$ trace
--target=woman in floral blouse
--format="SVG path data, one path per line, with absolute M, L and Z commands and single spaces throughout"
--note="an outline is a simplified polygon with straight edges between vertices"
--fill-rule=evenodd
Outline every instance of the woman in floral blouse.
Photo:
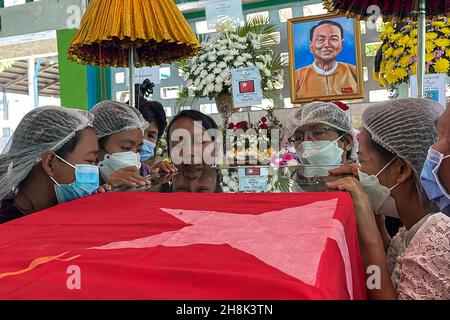
M 450 299 L 450 218 L 439 211 L 428 198 L 420 182 L 421 171 L 427 158 L 428 150 L 436 140 L 436 135 L 433 129 L 436 120 L 443 111 L 443 107 L 429 100 L 413 99 L 400 99 L 370 106 L 363 114 L 363 128 L 361 132 L 359 155 L 360 166 L 347 169 L 343 167 L 333 174 L 351 169 L 358 178 L 347 177 L 328 184 L 329 188 L 350 192 L 354 202 L 361 254 L 368 278 L 368 298 L 373 299 Z M 393 239 L 389 237 L 382 222 L 385 215 L 399 216 L 404 225 Z

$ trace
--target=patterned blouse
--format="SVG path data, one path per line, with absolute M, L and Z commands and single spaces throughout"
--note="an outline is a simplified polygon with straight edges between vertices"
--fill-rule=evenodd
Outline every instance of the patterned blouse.
M 450 218 L 441 213 L 427 215 L 409 230 L 404 227 L 401 228 L 397 234 L 392 240 L 387 251 L 387 260 L 392 280 L 397 291 L 399 300 L 430 300 L 435 299 L 442 300 L 446 300 L 450 299 Z

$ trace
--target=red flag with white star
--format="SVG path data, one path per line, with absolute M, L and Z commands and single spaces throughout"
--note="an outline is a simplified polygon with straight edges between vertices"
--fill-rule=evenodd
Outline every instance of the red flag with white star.
M 240 93 L 251 93 L 255 92 L 254 83 L 254 81 L 252 80 L 250 81 L 243 81 L 239 82 L 239 89 Z
M 0 226 L 0 245 L 2 256 L 0 263 L 0 299 L 243 299 L 365 299 L 364 278 L 358 248 L 354 215 L 350 196 L 346 193 L 276 194 L 206 194 L 106 193 L 63 204 Z

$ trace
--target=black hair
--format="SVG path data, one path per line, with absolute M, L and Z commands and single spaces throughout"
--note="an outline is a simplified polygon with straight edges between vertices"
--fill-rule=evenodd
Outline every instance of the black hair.
M 200 121 L 202 122 L 202 126 L 205 130 L 214 129 L 218 129 L 218 125 L 216 123 L 212 118 L 205 114 L 201 112 L 194 110 L 184 110 L 177 114 L 171 121 L 167 129 L 168 140 L 170 140 L 170 136 L 169 138 L 171 126 L 178 120 L 183 118 L 187 118 L 196 121 Z
M 138 109 L 144 118 L 148 122 L 155 122 L 158 128 L 158 140 L 162 136 L 167 125 L 167 121 L 166 114 L 163 107 L 161 103 L 154 101 L 148 101 L 141 97 L 139 103 Z
M 351 135 L 350 134 L 340 130 L 337 130 L 337 132 L 338 136 L 342 136 L 339 141 L 343 142 L 345 146 L 345 144 L 347 141 L 346 139 L 347 135 Z M 346 152 L 346 157 L 348 161 L 352 154 L 352 149 L 349 149 L 351 150 Z M 355 143 L 355 141 L 352 142 Z
M 312 41 L 314 32 L 316 29 L 318 27 L 325 24 L 329 24 L 335 26 L 339 28 L 341 33 L 341 38 L 344 39 L 344 30 L 341 24 L 337 22 L 330 20 L 323 20 L 316 25 L 310 29 L 310 41 Z
M 74 137 L 71 139 L 60 148 L 55 151 L 55 154 L 64 159 L 68 154 L 73 152 L 80 140 L 82 135 L 83 130 L 77 131 Z
M 101 149 L 105 151 L 106 151 L 104 146 L 105 146 L 110 136 L 105 136 L 103 137 L 98 140 L 98 144 L 100 148 Z
M 178 120 L 183 118 L 187 118 L 192 120 L 195 121 L 201 121 L 202 124 L 202 128 L 206 131 L 212 129 L 217 129 L 218 131 L 218 126 L 214 120 L 212 118 L 205 114 L 199 111 L 193 110 L 185 110 L 180 112 L 171 120 L 171 121 L 167 129 L 167 141 L 169 142 L 171 141 L 170 132 L 172 125 Z M 215 137 L 211 137 L 211 141 L 215 141 Z M 170 153 L 170 143 L 168 143 L 168 148 Z
M 371 138 L 370 142 L 375 150 L 383 159 L 386 163 L 392 160 L 396 155 L 391 152 L 376 142 Z

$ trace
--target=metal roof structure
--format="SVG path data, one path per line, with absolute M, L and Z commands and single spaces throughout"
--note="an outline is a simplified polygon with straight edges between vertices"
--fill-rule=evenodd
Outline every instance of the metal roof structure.
M 13 62 L 11 66 L 9 66 L 0 73 L 0 91 L 5 91 L 9 93 L 28 94 L 28 60 L 18 60 Z M 59 97 L 60 93 L 59 80 L 59 72 L 58 68 L 57 57 L 49 57 L 47 58 L 41 58 L 42 60 L 38 76 L 38 91 L 40 96 L 46 96 Z

